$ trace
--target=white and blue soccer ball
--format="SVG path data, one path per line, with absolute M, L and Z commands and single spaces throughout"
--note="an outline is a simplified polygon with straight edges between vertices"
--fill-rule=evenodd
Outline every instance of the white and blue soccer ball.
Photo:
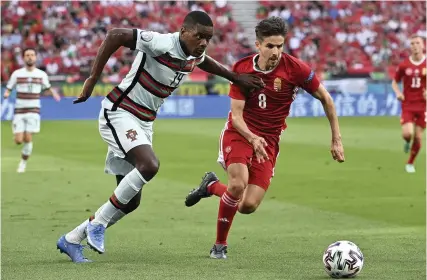
M 363 267 L 364 263 L 364 258 L 362 253 L 358 246 L 352 242 L 348 241 L 337 241 L 328 246 L 324 253 L 323 258 L 324 267 L 326 272 L 330 277 L 335 278 L 352 278 L 358 275 L 361 271 Z

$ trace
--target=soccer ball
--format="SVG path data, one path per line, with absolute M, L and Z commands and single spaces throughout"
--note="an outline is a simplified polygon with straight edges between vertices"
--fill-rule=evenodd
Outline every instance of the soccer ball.
M 333 278 L 352 278 L 359 274 L 363 267 L 364 262 L 364 258 L 362 253 L 358 246 L 352 242 L 348 241 L 338 241 L 328 246 L 324 253 L 323 258 L 324 267 L 327 274 Z

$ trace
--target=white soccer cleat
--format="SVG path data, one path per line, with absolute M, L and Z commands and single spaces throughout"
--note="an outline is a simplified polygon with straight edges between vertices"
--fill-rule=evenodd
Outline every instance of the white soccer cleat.
M 416 172 L 415 168 L 413 164 L 406 164 L 405 168 L 407 173 L 414 173 Z
M 20 173 L 24 173 L 26 170 L 26 163 L 25 161 L 21 161 L 18 167 L 17 172 Z

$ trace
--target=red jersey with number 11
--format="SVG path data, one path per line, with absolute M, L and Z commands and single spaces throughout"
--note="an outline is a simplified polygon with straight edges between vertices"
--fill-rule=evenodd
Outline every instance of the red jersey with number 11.
M 289 114 L 291 105 L 296 96 L 299 87 L 310 93 L 315 92 L 318 88 L 320 83 L 313 70 L 306 64 L 300 60 L 290 55 L 283 53 L 279 63 L 275 68 L 269 71 L 261 71 L 257 67 L 258 54 L 253 55 L 242 59 L 233 66 L 233 72 L 242 73 L 254 74 L 262 78 L 265 84 L 265 88 L 248 93 L 243 93 L 238 86 L 231 84 L 229 95 L 232 99 L 246 100 L 243 114 L 243 118 L 251 132 L 259 136 L 266 138 L 272 138 L 277 142 L 281 133 L 286 127 L 285 119 Z M 228 117 L 227 130 L 234 130 L 232 123 L 232 113 L 230 112 Z
M 394 80 L 397 82 L 403 81 L 403 92 L 405 99 L 402 103 L 402 109 L 414 110 L 423 111 L 426 109 L 426 101 L 423 96 L 423 94 L 426 89 L 426 58 L 424 57 L 421 61 L 416 63 L 409 57 L 402 62 L 397 69 Z

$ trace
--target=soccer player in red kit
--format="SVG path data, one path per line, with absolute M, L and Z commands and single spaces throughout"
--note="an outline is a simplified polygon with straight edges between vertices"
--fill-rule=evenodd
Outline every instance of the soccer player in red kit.
M 402 126 L 402 136 L 405 141 L 404 151 L 407 153 L 411 150 L 410 156 L 405 167 L 407 173 L 415 173 L 414 161 L 421 147 L 422 137 L 423 132 L 426 127 L 426 57 L 424 54 L 424 41 L 419 35 L 413 35 L 410 40 L 411 56 L 406 59 L 399 65 L 392 83 L 392 87 L 398 99 L 401 103 L 402 109 L 400 122 Z M 400 90 L 398 84 L 401 80 L 403 83 L 403 94 Z M 410 143 L 413 138 L 412 146 L 410 149 Z
M 262 78 L 265 84 L 264 88 L 250 92 L 244 91 L 235 85 L 231 85 L 229 95 L 231 99 L 231 110 L 225 128 L 220 137 L 220 149 L 218 161 L 228 173 L 228 186 L 220 182 L 213 172 L 206 173 L 199 187 L 191 191 L 184 201 L 187 207 L 193 206 L 203 198 L 213 195 L 220 197 L 219 210 L 217 224 L 217 239 L 210 253 L 210 258 L 225 259 L 227 251 L 227 237 L 234 217 L 237 211 L 243 214 L 249 214 L 254 212 L 260 204 L 270 184 L 279 150 L 279 142 L 281 133 L 286 127 L 285 120 L 289 113 L 291 104 L 295 98 L 298 88 L 302 88 L 321 101 L 329 120 L 332 132 L 331 152 L 334 160 L 341 162 L 345 161 L 338 120 L 332 98 L 325 88 L 321 85 L 313 70 L 300 60 L 282 52 L 287 31 L 284 21 L 278 17 L 271 17 L 260 22 L 256 27 L 256 46 L 258 50 L 258 54 L 244 58 L 235 64 L 234 71 L 238 73 L 252 73 Z

